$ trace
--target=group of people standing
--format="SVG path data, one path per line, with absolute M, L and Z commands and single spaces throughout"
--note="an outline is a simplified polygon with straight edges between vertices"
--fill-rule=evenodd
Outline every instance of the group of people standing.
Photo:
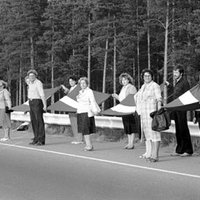
M 122 84 L 122 88 L 119 95 L 115 94 L 111 95 L 118 100 L 121 101 L 130 94 L 135 94 L 134 97 L 136 104 L 136 114 L 140 116 L 139 121 L 141 128 L 142 138 L 144 134 L 146 151 L 139 157 L 145 159 L 151 162 L 157 162 L 159 159 L 159 151 L 161 139 L 161 133 L 157 131 L 152 130 L 152 119 L 150 115 L 152 112 L 157 111 L 163 106 L 162 101 L 161 89 L 159 85 L 153 80 L 153 72 L 148 69 L 144 69 L 141 74 L 141 77 L 143 81 L 143 84 L 137 93 L 135 86 L 132 85 L 132 80 L 130 76 L 126 73 L 121 74 L 119 78 L 120 83 Z M 175 121 L 175 127 L 177 145 L 175 151 L 170 156 L 179 156 L 184 157 L 193 155 L 193 149 L 189 130 L 187 122 L 187 111 L 172 111 L 170 114 Z M 173 90 L 173 100 L 177 98 L 190 89 L 189 83 L 185 77 L 184 79 L 184 70 L 181 66 L 177 66 L 177 67 L 173 72 L 175 83 Z M 135 128 L 139 126 L 137 126 L 138 119 L 134 118 L 133 115 L 122 116 L 122 119 L 125 133 L 128 135 L 128 144 L 124 147 L 127 149 L 134 149 L 134 134 L 139 131 Z M 198 121 L 197 111 L 196 114 L 196 118 Z M 166 84 L 169 85 L 168 81 Z
M 146 69 L 142 71 L 141 78 L 143 79 L 144 83 L 138 92 L 133 85 L 133 81 L 130 75 L 126 73 L 122 73 L 119 78 L 122 88 L 119 94 L 120 95 L 114 94 L 112 96 L 121 102 L 124 99 L 130 94 L 134 94 L 136 105 L 136 112 L 141 117 L 137 118 L 132 114 L 130 115 L 122 116 L 122 120 L 125 132 L 128 136 L 128 143 L 125 147 L 125 149 L 134 149 L 134 143 L 135 135 L 140 130 L 138 130 L 141 125 L 141 130 L 143 136 L 144 133 L 145 140 L 146 152 L 139 158 L 144 158 L 149 160 L 151 162 L 158 162 L 158 155 L 161 138 L 160 132 L 153 131 L 151 127 L 152 119 L 150 116 L 150 113 L 160 109 L 161 107 L 162 100 L 160 86 L 153 81 L 153 73 L 150 69 Z M 139 127 L 138 123 L 139 121 L 140 125 Z
M 141 74 L 143 84 L 138 91 L 133 84 L 133 79 L 128 73 L 122 73 L 119 77 L 119 81 L 122 86 L 119 94 L 115 93 L 111 96 L 120 102 L 126 98 L 129 94 L 133 94 L 136 104 L 136 111 L 137 115 L 132 114 L 124 116 L 122 116 L 122 120 L 125 134 L 127 134 L 128 142 L 124 148 L 128 150 L 134 149 L 135 138 L 135 134 L 138 133 L 138 127 L 140 127 L 142 135 L 145 139 L 145 153 L 139 156 L 151 162 L 157 162 L 159 159 L 159 150 L 161 139 L 161 133 L 152 130 L 152 120 L 150 113 L 157 111 L 162 107 L 162 98 L 160 86 L 153 80 L 153 72 L 149 69 L 144 69 Z M 93 147 L 90 135 L 96 132 L 95 120 L 94 116 L 100 112 L 100 109 L 95 99 L 93 91 L 89 87 L 89 83 L 87 77 L 82 77 L 78 80 L 81 88 L 76 98 L 78 105 L 76 114 L 69 114 L 72 130 L 76 140 L 71 143 L 76 144 L 81 144 L 85 142 L 85 151 L 92 151 Z M 30 115 L 32 127 L 34 135 L 33 141 L 30 142 L 30 145 L 39 145 L 37 146 L 45 145 L 45 129 L 43 117 L 43 113 L 46 112 L 47 107 L 42 82 L 37 79 L 37 73 L 34 69 L 28 70 L 26 82 L 28 86 L 28 97 L 30 109 Z M 175 121 L 177 145 L 175 152 L 171 155 L 176 156 L 191 156 L 193 152 L 192 144 L 187 121 L 186 111 L 172 111 L 172 115 Z M 0 104 L 1 125 L 4 127 L 5 137 L 0 140 L 5 141 L 9 136 L 10 123 L 5 114 L 5 106 L 11 107 L 10 94 L 3 86 L 3 81 L 0 81 L 0 102 L 5 102 Z M 177 98 L 189 89 L 189 83 L 184 77 L 184 71 L 182 67 L 177 67 L 174 71 L 174 77 L 176 81 L 174 88 L 173 99 Z M 71 76 L 68 80 L 70 85 L 70 90 L 63 85 L 61 85 L 65 93 L 68 94 L 77 87 L 77 80 L 75 76 Z
M 129 94 L 133 94 L 135 99 L 136 105 L 136 115 L 131 114 L 129 115 L 122 116 L 122 120 L 124 128 L 124 131 L 128 138 L 128 142 L 124 148 L 128 150 L 134 149 L 135 136 L 139 131 L 139 126 L 141 129 L 142 135 L 145 139 L 145 145 L 146 149 L 145 153 L 140 156 L 140 158 L 143 158 L 151 162 L 157 162 L 159 159 L 159 151 L 161 139 L 161 133 L 157 131 L 152 131 L 152 119 L 149 113 L 159 110 L 162 106 L 162 98 L 160 86 L 153 80 L 153 72 L 148 69 L 144 69 L 141 74 L 141 77 L 144 82 L 141 88 L 137 91 L 136 87 L 133 84 L 133 78 L 127 73 L 122 73 L 119 77 L 119 82 L 122 86 L 119 94 L 113 93 L 112 97 L 116 99 L 120 102 L 124 100 Z M 83 133 L 86 144 L 85 150 L 93 150 L 90 138 L 90 134 L 95 132 L 95 125 L 94 116 L 90 117 L 89 114 L 89 106 L 92 101 L 95 101 L 92 91 L 88 86 L 87 78 L 83 79 L 81 78 L 79 81 L 82 89 L 77 97 L 77 100 L 79 104 L 77 111 L 78 115 L 78 120 L 76 124 L 78 125 L 78 132 L 80 136 Z M 191 156 L 193 153 L 192 143 L 187 123 L 186 111 L 173 111 L 171 114 L 175 122 L 177 145 L 175 152 L 170 155 L 174 156 Z M 184 72 L 183 68 L 179 66 L 174 71 L 174 76 L 176 83 L 174 89 L 173 99 L 175 99 L 181 95 L 189 89 L 189 85 L 188 81 L 184 77 Z M 74 144 L 84 143 L 79 135 L 79 138 Z M 87 88 L 90 92 L 90 95 L 83 91 Z M 67 89 L 62 85 L 63 89 L 67 91 Z M 88 95 L 83 96 L 84 93 Z M 88 102 L 87 100 L 91 98 Z M 80 113 L 82 114 L 80 118 Z

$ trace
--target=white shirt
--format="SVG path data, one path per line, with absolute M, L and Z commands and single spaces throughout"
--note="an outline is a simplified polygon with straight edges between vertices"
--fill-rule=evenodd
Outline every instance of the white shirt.
M 28 85 L 28 98 L 31 99 L 43 99 L 41 98 L 45 96 L 44 94 L 43 85 L 41 81 L 37 79 L 32 83 L 31 81 Z
M 96 101 L 92 90 L 88 87 L 84 90 L 80 90 L 79 92 L 79 95 L 77 95 L 77 103 L 78 101 L 77 113 L 88 113 L 89 118 L 90 117 L 95 115 L 92 112 L 91 108 L 94 106 L 96 106 Z

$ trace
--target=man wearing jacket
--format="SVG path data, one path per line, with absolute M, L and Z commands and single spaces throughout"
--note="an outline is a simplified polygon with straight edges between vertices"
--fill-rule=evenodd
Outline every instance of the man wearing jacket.
M 174 110 L 173 115 L 175 122 L 176 137 L 177 143 L 176 149 L 174 154 L 170 154 L 173 156 L 178 156 L 180 155 L 181 157 L 190 156 L 193 154 L 193 149 L 190 134 L 187 122 L 187 111 L 175 111 Z M 188 81 L 183 77 L 184 73 L 184 69 L 180 66 L 178 66 L 173 72 L 176 83 L 175 84 L 173 94 L 173 100 L 177 98 L 190 89 L 190 87 Z

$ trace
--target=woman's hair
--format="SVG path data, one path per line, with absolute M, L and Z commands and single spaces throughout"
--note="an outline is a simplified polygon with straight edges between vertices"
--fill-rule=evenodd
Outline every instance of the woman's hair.
M 71 76 L 69 76 L 68 80 L 72 79 L 73 81 L 77 82 L 77 77 L 73 75 Z
M 145 73 L 149 73 L 151 76 L 153 80 L 153 71 L 149 69 L 143 69 L 141 73 L 141 78 L 144 79 L 144 75 Z
M 26 81 L 28 81 L 26 80 L 30 78 L 28 77 L 27 75 L 24 79 Z
M 133 78 L 127 73 L 124 73 L 120 74 L 119 78 L 119 82 L 122 86 L 122 79 L 124 78 L 128 80 L 130 84 L 131 83 L 132 85 L 133 81 Z
M 89 83 L 88 78 L 86 77 L 81 77 L 78 82 L 80 83 L 83 79 L 88 86 Z
M 29 76 L 30 73 L 34 74 L 37 78 L 38 74 L 36 70 L 32 69 L 27 72 L 27 76 Z

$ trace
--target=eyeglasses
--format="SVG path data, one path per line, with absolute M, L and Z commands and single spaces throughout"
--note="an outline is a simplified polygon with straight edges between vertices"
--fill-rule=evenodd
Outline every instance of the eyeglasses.
M 151 77 L 151 75 L 144 75 L 144 77 Z

